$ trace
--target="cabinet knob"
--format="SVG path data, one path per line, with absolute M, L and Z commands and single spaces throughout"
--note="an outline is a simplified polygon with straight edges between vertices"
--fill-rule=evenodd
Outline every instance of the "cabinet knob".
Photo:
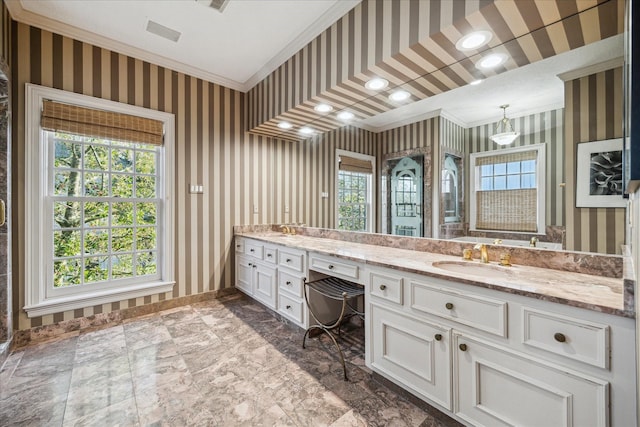
M 566 342 L 566 337 L 564 334 L 560 333 L 555 333 L 554 335 L 554 339 L 559 342 L 562 343 Z
M 236 247 L 239 248 L 242 246 L 239 244 L 237 244 Z
M 436 333 L 434 337 L 436 341 L 441 341 L 442 339 L 442 335 L 438 333 L 437 335 Z
M 257 265 L 255 264 L 254 263 L 253 268 L 257 268 Z
M 335 267 L 333 265 L 329 265 L 328 268 L 329 269 L 331 270 Z
M 271 258 L 272 256 L 273 255 L 269 253 L 268 255 L 267 253 L 267 257 Z
M 291 305 L 286 305 L 286 309 L 291 309 Z
M 451 310 L 452 310 L 454 306 L 453 303 L 452 303 L 449 302 L 445 304 L 446 309 Z
M 465 351 L 467 350 L 467 345 L 463 343 L 461 344 L 459 344 L 459 349 L 464 352 Z
M 286 281 L 286 285 L 291 285 L 291 281 Z
M 385 284 L 381 284 L 379 287 L 380 290 L 384 291 L 387 287 Z
M 254 252 L 254 249 L 250 249 L 250 252 Z
M 291 262 L 291 259 L 287 258 L 286 261 L 287 263 Z
M 248 263 L 248 266 L 251 267 L 254 265 L 252 263 Z

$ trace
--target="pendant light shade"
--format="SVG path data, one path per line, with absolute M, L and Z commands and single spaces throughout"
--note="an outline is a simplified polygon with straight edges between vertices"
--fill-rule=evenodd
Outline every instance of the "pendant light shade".
M 520 134 L 519 132 L 515 132 L 512 127 L 510 121 L 506 116 L 506 108 L 510 105 L 503 105 L 499 107 L 503 109 L 503 117 L 496 125 L 496 131 L 497 133 L 490 137 L 490 139 L 500 146 L 508 145 L 514 142 L 515 140 Z

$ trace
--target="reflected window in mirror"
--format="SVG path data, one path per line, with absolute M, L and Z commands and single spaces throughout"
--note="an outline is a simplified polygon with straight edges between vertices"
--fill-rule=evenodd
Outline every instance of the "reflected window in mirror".
M 406 236 L 422 237 L 422 197 L 423 178 L 422 157 L 417 155 L 416 158 L 406 157 L 398 160 L 396 164 L 391 171 L 391 186 L 390 190 L 391 226 L 392 234 Z
M 341 230 L 372 232 L 374 222 L 373 213 L 373 196 L 374 192 L 373 167 L 376 161 L 374 157 L 337 149 L 336 154 L 337 161 L 336 194 L 336 227 Z
M 441 190 L 444 219 L 444 223 L 453 223 L 460 222 L 460 190 L 459 186 L 461 158 L 445 152 L 442 174 L 442 186 Z
M 544 217 L 545 209 L 545 144 L 538 144 L 525 147 L 489 152 L 475 153 L 470 156 L 471 176 L 471 215 L 470 222 L 471 230 L 502 231 L 533 233 L 540 233 L 545 231 Z

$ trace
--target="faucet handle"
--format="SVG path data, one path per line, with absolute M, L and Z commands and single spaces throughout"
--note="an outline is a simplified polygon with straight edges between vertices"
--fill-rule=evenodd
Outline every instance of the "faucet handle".
M 494 239 L 493 244 L 495 245 L 499 245 L 503 243 L 502 239 Z
M 511 254 L 507 253 L 504 253 L 500 254 L 500 265 L 505 266 L 510 266 L 512 265 L 510 261 L 511 257 Z

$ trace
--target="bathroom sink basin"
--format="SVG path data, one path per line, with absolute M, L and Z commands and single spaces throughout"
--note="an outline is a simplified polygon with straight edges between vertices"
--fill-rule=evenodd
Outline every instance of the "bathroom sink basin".
M 440 269 L 452 272 L 484 277 L 499 278 L 508 278 L 513 276 L 513 272 L 509 269 L 512 267 L 505 267 L 492 264 L 485 264 L 469 261 L 438 261 L 440 262 L 435 262 L 431 265 Z

